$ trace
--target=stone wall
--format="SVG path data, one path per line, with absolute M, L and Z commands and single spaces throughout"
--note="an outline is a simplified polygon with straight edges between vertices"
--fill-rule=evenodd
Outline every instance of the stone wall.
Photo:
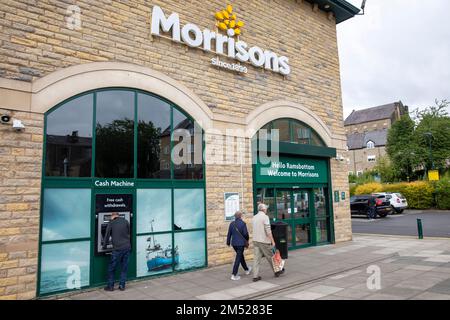
M 355 174 L 360 171 L 363 172 L 368 171 L 374 169 L 378 162 L 382 157 L 386 156 L 386 147 L 377 147 L 373 149 L 366 149 L 368 148 L 352 150 L 348 151 L 347 156 L 350 160 L 349 171 L 351 171 Z M 368 162 L 368 156 L 376 156 L 376 162 Z
M 345 131 L 343 125 L 340 79 L 335 20 L 331 15 L 316 9 L 306 1 L 282 0 L 278 1 L 234 0 L 233 4 L 237 17 L 246 23 L 240 38 L 251 46 L 255 45 L 289 57 L 292 72 L 288 77 L 248 65 L 249 74 L 241 75 L 213 67 L 210 62 L 213 55 L 166 39 L 150 35 L 151 10 L 153 5 L 160 5 L 166 14 L 178 12 L 183 25 L 189 22 L 204 28 L 214 29 L 214 13 L 224 8 L 225 2 L 217 0 L 210 1 L 190 0 L 183 1 L 137 0 L 122 1 L 60 0 L 2 0 L 0 11 L 0 80 L 4 79 L 29 84 L 66 67 L 99 61 L 124 62 L 143 66 L 160 72 L 178 81 L 195 93 L 210 109 L 215 119 L 226 118 L 223 127 L 243 129 L 245 125 L 245 117 L 259 106 L 272 101 L 287 100 L 312 110 L 325 124 L 333 134 L 333 145 L 341 154 L 345 148 Z M 30 98 L 22 91 L 17 91 L 17 98 L 8 99 L 9 114 L 25 122 L 26 130 L 22 133 L 13 132 L 10 126 L 0 126 L 0 159 L 2 166 L 0 190 L 0 248 L 0 297 L 13 298 L 30 298 L 34 296 L 38 231 L 43 114 L 15 112 L 15 101 L 32 101 L 30 88 Z M 223 193 L 227 191 L 240 191 L 245 212 L 253 213 L 252 174 L 250 161 L 243 165 L 221 163 L 208 165 L 206 169 L 207 202 L 208 254 L 209 265 L 217 265 L 230 262 L 233 252 L 224 246 L 228 224 L 224 223 Z M 351 225 L 348 200 L 334 205 L 336 241 L 351 240 Z M 332 183 L 334 189 L 348 192 L 347 166 L 332 159 Z M 75 4 L 81 8 L 81 29 L 71 30 L 66 23 L 68 5 Z M 5 107 L 6 100 L 0 99 L 0 108 Z M 245 157 L 249 160 L 250 152 L 244 151 Z M 220 144 L 220 138 L 210 144 Z M 215 139 L 211 134 L 206 140 Z
M 346 134 L 358 133 L 362 133 L 379 130 L 388 129 L 391 127 L 391 120 L 389 119 L 384 119 L 382 120 L 372 121 L 359 124 L 345 126 L 345 130 Z
M 9 114 L 14 118 L 21 119 L 26 128 L 24 132 L 15 132 L 10 125 L 0 123 L 0 256 L 0 299 L 29 299 L 35 297 L 39 226 L 39 211 L 41 178 L 43 129 L 43 115 L 23 112 L 12 112 L 8 110 L 0 109 L 0 114 Z

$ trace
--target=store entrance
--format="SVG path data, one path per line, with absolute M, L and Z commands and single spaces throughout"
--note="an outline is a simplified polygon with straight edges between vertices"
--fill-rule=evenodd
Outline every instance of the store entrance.
M 282 187 L 265 187 L 263 188 L 257 188 L 256 204 L 262 202 L 269 206 L 268 212 L 269 218 L 273 221 L 282 221 L 288 224 L 288 245 L 289 249 L 296 249 L 330 242 L 330 217 L 327 199 L 329 190 L 325 187 L 304 188 L 290 187 L 292 188 Z

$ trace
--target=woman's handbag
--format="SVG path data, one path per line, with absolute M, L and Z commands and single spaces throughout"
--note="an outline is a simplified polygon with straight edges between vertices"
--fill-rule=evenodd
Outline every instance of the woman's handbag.
M 233 225 L 235 229 L 242 238 L 244 239 L 245 243 L 245 248 L 248 248 L 249 246 L 249 242 L 241 233 L 238 229 L 235 223 L 233 221 L 234 225 Z

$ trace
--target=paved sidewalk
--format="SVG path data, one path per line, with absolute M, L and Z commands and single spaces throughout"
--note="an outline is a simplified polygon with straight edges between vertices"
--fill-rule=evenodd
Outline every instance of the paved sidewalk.
M 251 282 L 252 277 L 241 274 L 241 280 L 236 282 L 229 279 L 232 266 L 224 266 L 143 281 L 130 282 L 125 292 L 116 291 L 108 292 L 98 289 L 62 297 L 64 299 L 83 299 L 96 300 L 100 299 L 161 300 L 187 300 L 280 299 L 308 300 L 325 299 L 369 299 L 392 300 L 415 299 L 441 299 L 450 300 L 450 240 L 442 239 L 433 239 L 419 240 L 407 237 L 368 235 L 354 235 L 354 240 L 348 243 L 312 248 L 291 252 L 286 267 L 286 274 L 276 279 L 264 260 L 261 273 L 263 280 L 256 283 Z M 381 290 L 370 290 L 367 286 L 367 280 L 371 274 L 366 273 L 369 266 L 378 266 L 381 271 Z

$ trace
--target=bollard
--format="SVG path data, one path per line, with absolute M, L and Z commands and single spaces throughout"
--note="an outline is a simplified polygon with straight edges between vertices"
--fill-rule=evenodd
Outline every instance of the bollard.
M 417 223 L 418 233 L 419 239 L 423 239 L 423 232 L 422 221 L 421 219 L 417 219 Z

